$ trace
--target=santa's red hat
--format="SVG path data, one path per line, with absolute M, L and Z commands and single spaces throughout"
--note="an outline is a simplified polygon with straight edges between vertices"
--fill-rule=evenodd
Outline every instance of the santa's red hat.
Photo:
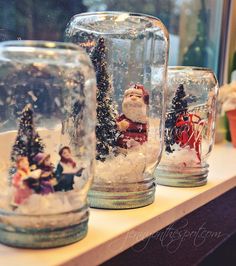
M 148 105 L 149 103 L 149 94 L 148 92 L 143 85 L 136 83 L 137 84 L 133 84 L 129 85 L 128 89 L 125 91 L 125 95 L 132 93 L 135 93 L 140 94 L 140 92 L 142 92 L 142 96 L 143 96 L 144 103 Z

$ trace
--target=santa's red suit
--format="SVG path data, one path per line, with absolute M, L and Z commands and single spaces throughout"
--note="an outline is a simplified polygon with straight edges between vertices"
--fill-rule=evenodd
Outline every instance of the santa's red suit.
M 120 122 L 124 120 L 128 122 L 129 124 L 128 128 L 125 131 L 121 132 L 120 137 L 119 135 L 117 143 L 119 147 L 127 149 L 128 148 L 130 148 L 129 141 L 132 140 L 133 140 L 139 143 L 140 144 L 142 144 L 147 141 L 147 124 L 145 123 L 140 123 L 134 122 L 129 119 L 123 114 L 122 115 L 118 117 L 117 122 Z
M 134 147 L 138 145 L 142 145 L 143 143 L 147 141 L 147 119 L 148 121 L 147 112 L 147 106 L 149 102 L 149 95 L 147 91 L 142 84 L 134 84 L 127 89 L 124 94 L 124 98 L 122 104 L 122 110 L 123 114 L 118 117 L 116 122 L 119 130 L 120 134 L 117 141 L 117 145 L 122 148 L 126 149 Z

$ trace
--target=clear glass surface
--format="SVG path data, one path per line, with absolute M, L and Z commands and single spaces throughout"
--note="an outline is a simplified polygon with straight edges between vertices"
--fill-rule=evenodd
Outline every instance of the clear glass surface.
M 209 69 L 189 67 L 168 67 L 168 83 L 167 110 L 165 120 L 165 145 L 161 161 L 155 172 L 158 184 L 174 186 L 197 186 L 204 185 L 207 180 L 208 168 L 207 159 L 213 147 L 215 130 L 216 102 L 218 91 L 218 84 L 214 73 Z
M 133 208 L 147 205 L 153 202 L 155 189 L 153 172 L 160 159 L 163 139 L 163 122 L 167 58 L 168 52 L 168 33 L 162 23 L 156 18 L 139 14 L 119 12 L 99 12 L 97 13 L 85 13 L 74 16 L 68 24 L 66 31 L 66 40 L 71 41 L 86 49 L 91 58 L 95 68 L 97 80 L 97 123 L 96 127 L 97 145 L 97 151 L 94 182 L 89 194 L 90 203 L 92 207 L 109 208 Z
M 83 50 L 72 44 L 35 41 L 17 41 L 13 42 L 3 42 L 0 46 L 0 123 L 0 188 L 0 241 L 10 245 L 37 248 L 60 246 L 74 242 L 85 236 L 87 229 L 88 212 L 87 207 L 87 193 L 93 177 L 93 172 L 95 141 L 95 112 L 94 107 L 96 82 L 93 68 L 90 59 Z

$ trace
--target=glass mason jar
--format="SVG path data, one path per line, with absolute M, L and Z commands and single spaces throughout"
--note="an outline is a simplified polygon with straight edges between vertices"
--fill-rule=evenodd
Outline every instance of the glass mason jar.
M 162 149 L 163 133 L 164 126 L 163 121 L 166 75 L 166 70 L 168 50 L 168 33 L 163 24 L 156 18 L 144 15 L 119 12 L 99 12 L 97 13 L 85 13 L 74 16 L 68 24 L 65 35 L 67 40 L 75 43 L 86 49 L 91 58 L 95 69 L 97 81 L 97 114 L 96 135 L 97 139 L 96 150 L 95 180 L 89 193 L 90 206 L 99 208 L 118 209 L 133 208 L 148 205 L 154 201 L 155 185 L 153 174 L 155 168 L 159 161 Z
M 218 91 L 218 82 L 212 70 L 203 68 L 193 67 L 168 67 L 168 80 L 167 84 L 168 88 L 167 107 L 167 111 L 165 121 L 165 145 L 161 161 L 155 172 L 157 179 L 157 183 L 163 185 L 183 187 L 191 187 L 204 185 L 207 181 L 208 169 L 207 159 L 212 149 L 214 141 L 216 116 L 216 103 Z
M 88 217 L 87 195 L 93 176 L 93 167 L 95 156 L 95 124 L 96 114 L 94 108 L 94 104 L 96 100 L 96 83 L 95 74 L 89 57 L 81 48 L 72 44 L 37 41 L 15 41 L 11 42 L 1 42 L 0 47 L 0 157 L 0 242 L 13 246 L 35 248 L 42 248 L 60 246 L 74 242 L 86 236 Z

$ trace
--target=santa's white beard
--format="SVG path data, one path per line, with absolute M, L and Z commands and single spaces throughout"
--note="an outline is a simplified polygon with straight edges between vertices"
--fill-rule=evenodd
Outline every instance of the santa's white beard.
M 146 112 L 147 112 L 146 104 L 141 102 L 126 101 L 124 100 L 122 107 L 123 114 L 129 119 L 134 122 L 143 123 L 147 123 L 147 116 Z

